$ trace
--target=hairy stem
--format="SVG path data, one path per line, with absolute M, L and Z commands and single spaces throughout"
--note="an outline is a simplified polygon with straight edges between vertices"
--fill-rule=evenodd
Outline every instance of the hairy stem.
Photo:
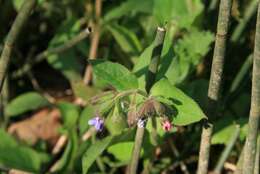
M 231 37 L 231 41 L 234 43 L 238 41 L 248 22 L 250 21 L 251 17 L 255 14 L 257 10 L 258 0 L 252 0 L 251 2 L 246 9 L 244 16 L 240 21 L 238 25 L 235 29 Z
M 164 40 L 165 34 L 166 32 L 164 28 L 158 27 L 154 43 L 154 47 L 153 50 L 150 64 L 148 69 L 146 81 L 146 90 L 148 94 L 150 90 L 155 81 L 155 79 L 158 68 L 160 62 L 160 58 Z M 144 127 L 139 127 L 138 125 L 135 139 L 135 143 L 133 149 L 131 161 L 129 168 L 129 174 L 136 174 L 138 166 L 139 158 L 140 153 L 142 145 L 144 134 L 145 125 Z
M 100 38 L 100 34 L 101 26 L 100 28 L 101 22 L 100 22 L 102 7 L 102 0 L 96 0 L 95 3 L 95 15 L 96 21 L 94 25 L 94 30 L 93 35 L 91 39 L 91 43 L 90 50 L 88 57 L 90 60 L 96 59 L 98 48 Z M 86 66 L 86 68 L 83 80 L 85 84 L 89 84 L 92 78 L 92 68 L 90 64 Z
M 81 32 L 77 35 L 72 38 L 68 41 L 61 45 L 54 48 L 51 48 L 44 51 L 40 53 L 31 61 L 25 65 L 17 71 L 12 74 L 13 79 L 14 78 L 16 78 L 20 77 L 26 73 L 36 64 L 42 61 L 52 54 L 58 54 L 63 52 L 71 48 L 76 45 L 87 37 L 91 33 L 91 29 L 89 28 L 87 28 Z
M 208 99 L 207 114 L 210 121 L 214 117 L 216 112 L 216 105 L 219 100 L 221 91 L 221 86 L 223 70 L 226 45 L 226 39 L 228 31 L 228 27 L 230 15 L 231 7 L 231 0 L 221 0 L 220 3 L 217 30 L 215 45 L 212 65 L 211 72 L 209 87 L 208 92 Z M 202 132 L 200 148 L 199 157 L 198 167 L 197 174 L 206 174 L 208 170 L 210 147 L 211 138 L 213 129 L 213 125 L 207 119 L 204 123 Z
M 248 125 L 248 130 L 247 137 L 245 145 L 245 150 L 243 166 L 243 174 L 249 174 L 253 173 L 254 169 L 255 161 L 257 138 L 259 124 L 260 110 L 260 84 L 259 80 L 260 76 L 260 3 L 258 3 L 258 10 L 257 19 L 256 30 L 255 43 L 253 59 L 253 70 L 251 98 L 251 104 L 249 120 Z
M 36 4 L 36 0 L 25 0 L 23 4 L 13 24 L 6 38 L 3 50 L 1 55 L 0 62 L 0 92 L 1 92 L 4 82 L 5 77 L 7 72 L 11 57 L 12 49 L 18 36 L 20 33 L 23 26 L 26 22 L 29 17 L 32 10 Z
M 237 124 L 234 132 L 232 136 L 231 136 L 229 141 L 221 155 L 214 170 L 214 173 L 216 174 L 220 174 L 225 162 L 227 159 L 236 141 L 239 136 L 240 132 L 240 126 L 238 125 Z

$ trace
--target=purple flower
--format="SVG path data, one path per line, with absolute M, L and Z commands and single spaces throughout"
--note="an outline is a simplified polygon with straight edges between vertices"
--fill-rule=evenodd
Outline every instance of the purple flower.
M 97 116 L 93 118 L 88 121 L 88 124 L 92 126 L 94 126 L 97 131 L 102 131 L 102 130 L 104 126 L 104 120 L 101 118 Z

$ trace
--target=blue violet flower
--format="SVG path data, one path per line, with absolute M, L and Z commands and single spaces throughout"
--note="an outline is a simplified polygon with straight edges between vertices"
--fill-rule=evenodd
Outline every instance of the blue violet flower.
M 97 131 L 102 131 L 104 126 L 104 120 L 101 118 L 97 116 L 93 118 L 88 121 L 88 124 L 92 126 L 94 126 Z

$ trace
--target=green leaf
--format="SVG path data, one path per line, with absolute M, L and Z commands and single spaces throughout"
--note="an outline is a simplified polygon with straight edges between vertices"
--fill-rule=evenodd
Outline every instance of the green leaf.
M 148 66 L 150 62 L 151 56 L 152 56 L 153 44 L 151 44 L 151 45 L 147 47 L 139 57 L 138 60 L 137 64 L 135 65 L 133 71 L 138 78 L 138 80 L 139 88 L 143 90 L 145 89 L 145 77 L 148 70 Z
M 217 121 L 214 125 L 214 128 L 215 130 L 212 137 L 211 142 L 213 144 L 226 144 L 228 143 L 230 138 L 234 132 L 236 127 L 236 125 L 233 119 L 229 117 L 226 117 L 225 119 Z
M 63 120 L 63 124 L 65 128 L 70 129 L 74 127 L 75 127 L 76 124 L 79 116 L 79 107 L 73 104 L 66 102 L 60 102 L 59 104 L 58 102 L 58 107 L 61 113 L 61 114 Z
M 134 143 L 132 142 L 122 142 L 124 143 L 120 143 L 110 146 L 107 151 L 115 156 L 115 158 L 121 161 L 130 161 L 132 153 L 132 151 Z
M 172 85 L 170 83 L 167 79 L 162 79 L 153 86 L 151 90 L 151 95 L 155 97 L 160 101 L 168 105 L 171 109 L 171 118 L 174 125 L 187 125 L 192 123 L 197 122 L 206 117 L 202 110 L 200 108 L 198 104 L 179 89 Z
M 103 79 L 105 81 L 110 84 L 118 90 L 120 91 L 130 89 L 134 89 L 138 88 L 138 83 L 137 79 L 132 73 L 128 71 L 128 69 L 121 65 L 117 63 L 113 63 L 108 61 L 100 60 L 93 60 L 92 62 L 91 60 L 92 67 L 93 65 L 94 72 L 98 77 Z
M 153 5 L 153 1 L 149 0 L 141 0 L 143 1 L 135 0 L 127 0 L 119 5 L 119 6 L 112 9 L 107 12 L 104 17 L 104 21 L 106 22 L 120 18 L 123 16 L 131 14 L 134 14 L 140 12 L 147 13 L 151 13 L 152 5 Z
M 46 106 L 50 104 L 47 99 L 46 99 L 39 94 L 35 92 L 29 92 L 22 94 L 17 97 L 10 102 L 7 106 L 6 108 L 6 112 L 7 116 L 12 117 L 16 116 L 25 112 L 33 110 Z
M 160 72 L 158 76 L 162 77 L 164 75 L 167 77 L 172 84 L 178 84 L 185 80 L 188 75 L 189 75 L 190 71 L 195 69 L 195 67 L 199 64 L 210 49 L 210 44 L 213 42 L 214 38 L 213 34 L 209 32 L 204 31 L 200 31 L 193 29 L 181 39 L 177 41 L 177 42 L 174 47 L 174 50 L 169 50 L 174 53 L 164 57 L 163 58 L 162 62 L 164 63 L 165 62 L 168 68 L 164 70 L 164 74 Z M 200 40 L 200 44 L 194 44 L 199 40 Z
M 174 0 L 154 0 L 154 7 L 153 12 L 159 23 L 162 25 L 166 22 L 172 22 L 176 24 L 181 28 L 190 28 L 190 26 L 194 23 L 196 18 L 202 13 L 203 9 L 204 8 L 202 3 L 201 0 L 184 1 Z
M 85 101 L 83 102 L 86 102 L 92 97 L 96 95 L 99 91 L 99 90 L 93 87 L 88 86 L 84 84 L 84 82 L 80 80 L 81 81 L 75 81 L 71 82 L 71 85 L 74 95 L 79 98 L 83 100 Z
M 83 174 L 86 174 L 88 170 L 96 159 L 109 145 L 113 139 L 113 136 L 109 136 L 105 138 L 99 141 L 98 141 L 88 149 L 87 150 L 84 155 L 82 160 Z
M 16 11 L 20 11 L 19 10 L 21 7 L 24 1 L 25 0 L 12 0 L 13 5 Z M 40 5 L 46 0 L 37 0 L 38 4 L 39 5 Z
M 202 60 L 209 50 L 214 37 L 213 37 L 212 33 L 203 31 L 199 31 L 195 29 L 192 30 L 181 39 L 178 40 L 173 48 L 172 39 L 176 31 L 176 27 L 168 25 L 161 56 L 161 64 L 159 67 L 158 73 L 156 75 L 156 79 L 159 80 L 164 77 L 167 77 L 172 84 L 178 84 L 184 81 L 189 74 L 191 70 L 195 69 L 195 68 Z M 153 46 L 152 47 L 152 43 L 140 56 L 137 64 L 135 65 L 134 70 L 135 73 L 138 78 L 139 84 L 139 89 L 144 89 L 145 76 L 147 71 L 150 60 L 151 55 Z M 200 44 L 194 45 L 198 40 L 200 40 Z
M 94 144 L 91 145 L 84 154 L 82 160 L 82 168 L 83 174 L 86 174 L 91 166 L 99 155 L 109 146 L 114 144 L 119 143 L 131 141 L 134 139 L 134 133 L 133 129 L 131 129 L 124 132 L 123 132 L 119 135 L 113 136 L 109 136 L 103 139 L 98 141 Z
M 48 155 L 43 153 L 40 153 L 26 146 L 18 144 L 11 136 L 7 134 L 4 130 L 0 129 L 0 135 L 1 139 L 0 144 L 0 164 L 5 167 L 15 169 L 19 169 L 24 171 L 36 173 L 40 173 L 42 165 L 42 164 L 47 162 L 50 160 Z
M 221 120 L 217 121 L 214 125 L 214 131 L 211 142 L 213 144 L 223 144 L 227 145 L 229 142 L 230 137 L 233 135 L 236 129 L 236 125 L 239 125 L 240 127 L 240 140 L 243 141 L 245 140 L 247 133 L 247 127 L 248 129 L 247 122 L 248 120 L 245 118 L 241 118 L 237 120 L 236 120 L 232 117 L 228 116 Z
M 72 81 L 79 80 L 81 80 L 81 65 L 77 59 L 76 50 L 72 48 L 66 51 L 59 54 L 53 54 L 47 57 L 47 60 L 50 65 L 54 68 L 62 72 L 65 77 Z M 74 18 L 71 18 L 63 22 L 63 24 L 59 27 L 57 32 L 50 42 L 48 48 L 49 49 L 59 46 L 63 44 L 68 41 L 80 31 L 80 22 Z
M 108 25 L 107 27 L 109 31 L 110 31 L 117 42 L 120 45 L 121 49 L 127 53 L 131 54 L 135 54 L 139 53 L 142 49 L 142 48 L 141 44 L 136 35 L 136 34 L 127 28 L 119 25 L 118 24 L 114 24 L 112 25 Z

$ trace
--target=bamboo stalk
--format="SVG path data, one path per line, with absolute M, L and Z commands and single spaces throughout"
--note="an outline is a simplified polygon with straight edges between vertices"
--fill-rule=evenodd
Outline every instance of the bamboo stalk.
M 155 81 L 155 77 L 157 72 L 160 60 L 161 53 L 163 45 L 165 34 L 166 32 L 164 28 L 158 27 L 157 30 L 156 36 L 155 38 L 153 51 L 150 64 L 148 69 L 146 81 L 146 90 L 148 94 L 150 90 Z M 133 149 L 132 156 L 129 168 L 129 174 L 136 174 L 138 166 L 139 157 L 142 145 L 144 135 L 145 125 L 142 127 L 138 126 L 137 129 L 134 146 Z
M 248 6 L 245 11 L 244 17 L 242 18 L 237 26 L 234 31 L 231 37 L 231 41 L 234 43 L 238 41 L 247 24 L 255 13 L 256 13 L 257 10 L 258 0 L 251 0 L 250 4 Z
M 36 0 L 25 0 L 23 4 L 13 24 L 6 38 L 3 50 L 1 55 L 0 62 L 0 92 L 1 92 L 4 82 L 5 77 L 7 72 L 11 57 L 12 49 L 18 36 L 20 33 L 23 26 L 26 22 L 30 15 L 32 10 L 36 4 Z
M 223 72 L 224 60 L 226 45 L 226 39 L 228 31 L 228 27 L 230 15 L 231 7 L 231 0 L 221 0 L 220 3 L 217 30 L 215 45 L 212 66 L 210 80 L 208 92 L 208 100 L 207 113 L 209 120 L 206 120 L 203 125 L 201 141 L 200 147 L 198 167 L 197 174 L 206 174 L 208 170 L 209 157 L 210 149 L 210 144 L 213 128 L 211 121 L 212 118 L 214 118 L 217 109 L 216 105 L 220 97 L 222 76 Z
M 258 3 L 258 10 L 256 28 L 255 45 L 254 49 L 253 62 L 253 72 L 252 83 L 251 100 L 250 117 L 249 115 L 248 130 L 247 137 L 245 145 L 245 149 L 243 167 L 243 174 L 249 174 L 253 173 L 254 169 L 255 161 L 256 150 L 257 140 L 257 136 L 259 124 L 260 110 L 260 84 L 259 80 L 260 76 L 260 3 Z
M 29 71 L 35 64 L 39 63 L 45 59 L 49 56 L 54 54 L 58 54 L 63 52 L 71 48 L 76 45 L 87 37 L 91 33 L 91 29 L 90 28 L 86 28 L 86 29 L 82 31 L 78 34 L 72 38 L 68 41 L 61 45 L 53 48 L 48 49 L 40 53 L 33 59 L 28 63 L 26 64 L 17 71 L 12 74 L 12 78 L 16 78 L 20 77 Z
M 235 130 L 228 143 L 221 155 L 218 161 L 213 173 L 216 174 L 220 174 L 225 162 L 227 159 L 236 141 L 239 136 L 240 132 L 240 126 L 238 125 L 237 124 Z

